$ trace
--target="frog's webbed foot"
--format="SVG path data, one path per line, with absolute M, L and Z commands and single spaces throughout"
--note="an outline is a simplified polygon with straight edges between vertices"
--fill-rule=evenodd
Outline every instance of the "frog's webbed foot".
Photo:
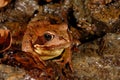
M 71 57 L 72 53 L 70 48 L 69 48 L 65 49 L 65 50 L 63 54 L 60 59 L 54 60 L 52 61 L 54 61 L 59 64 L 60 64 L 62 68 L 64 68 L 68 65 L 71 71 L 73 72 L 72 62 L 71 61 Z

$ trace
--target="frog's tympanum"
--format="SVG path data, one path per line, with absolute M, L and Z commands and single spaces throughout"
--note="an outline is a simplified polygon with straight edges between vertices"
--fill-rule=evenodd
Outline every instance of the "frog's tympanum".
M 0 53 L 5 51 L 10 48 L 12 41 L 12 39 L 11 34 L 9 30 L 0 29 Z
M 70 65 L 71 61 L 71 39 L 68 29 L 68 25 L 64 23 L 60 24 L 51 24 L 47 21 L 35 21 L 37 22 L 33 21 L 35 22 L 30 22 L 27 27 L 27 29 L 23 38 L 22 45 L 22 50 L 26 52 L 30 52 L 36 59 L 39 58 L 39 60 L 46 60 L 53 59 L 53 60 L 57 57 L 58 57 L 59 55 L 60 59 L 54 61 L 59 62 L 61 62 L 63 64 L 69 63 Z M 71 65 L 70 66 L 71 68 Z

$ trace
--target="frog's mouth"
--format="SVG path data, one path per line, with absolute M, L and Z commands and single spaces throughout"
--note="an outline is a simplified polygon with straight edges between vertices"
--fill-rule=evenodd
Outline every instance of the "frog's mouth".
M 59 56 L 63 53 L 64 49 L 60 49 L 48 50 L 37 47 L 35 47 L 34 50 L 40 57 L 42 60 L 46 60 L 54 58 Z

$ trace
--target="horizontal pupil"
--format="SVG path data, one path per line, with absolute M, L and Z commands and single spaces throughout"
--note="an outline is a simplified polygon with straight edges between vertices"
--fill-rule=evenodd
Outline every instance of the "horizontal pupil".
M 48 41 L 52 39 L 52 35 L 48 34 L 44 34 L 44 38 Z

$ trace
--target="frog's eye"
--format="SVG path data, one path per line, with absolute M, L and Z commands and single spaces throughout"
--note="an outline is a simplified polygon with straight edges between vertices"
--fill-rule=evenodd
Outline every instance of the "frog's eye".
M 54 35 L 49 33 L 45 33 L 44 36 L 44 38 L 48 41 L 52 40 L 54 37 Z

